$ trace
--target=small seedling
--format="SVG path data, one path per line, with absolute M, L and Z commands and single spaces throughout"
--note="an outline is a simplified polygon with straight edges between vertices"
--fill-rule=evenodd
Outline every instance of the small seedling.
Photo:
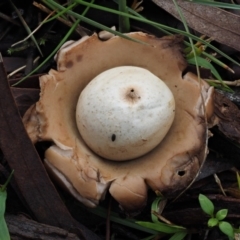
M 210 228 L 218 226 L 221 231 L 231 239 L 234 239 L 234 229 L 230 223 L 226 221 L 223 221 L 223 219 L 225 219 L 228 213 L 228 210 L 226 209 L 222 209 L 216 212 L 216 214 L 214 214 L 214 205 L 211 200 L 204 195 L 203 194 L 199 194 L 199 202 L 202 209 L 208 216 L 210 216 L 209 220 L 208 221 L 208 227 Z
M 14 171 L 12 171 L 5 184 L 1 186 L 0 187 L 0 239 L 3 240 L 10 240 L 10 235 L 7 226 L 4 216 L 5 212 L 6 204 L 7 193 L 6 188 L 9 182 L 10 181 Z

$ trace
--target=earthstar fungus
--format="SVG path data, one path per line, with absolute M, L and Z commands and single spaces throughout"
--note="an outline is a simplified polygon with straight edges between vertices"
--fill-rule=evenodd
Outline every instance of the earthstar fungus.
M 40 77 L 40 83 L 41 89 L 40 100 L 27 111 L 23 120 L 29 135 L 33 142 L 42 141 L 52 141 L 52 146 L 45 151 L 45 163 L 49 173 L 61 182 L 78 200 L 91 207 L 96 206 L 105 196 L 107 189 L 119 203 L 121 207 L 128 211 L 134 211 L 140 209 L 146 204 L 148 188 L 169 195 L 173 195 L 188 185 L 196 175 L 204 160 L 207 150 L 207 130 L 211 125 L 211 119 L 213 115 L 213 88 L 203 81 L 199 82 L 197 77 L 190 72 L 183 74 L 187 65 L 181 53 L 180 44 L 182 40 L 179 36 L 171 36 L 159 38 L 139 32 L 126 34 L 131 37 L 146 43 L 142 44 L 127 40 L 116 36 L 106 41 L 101 41 L 96 34 L 89 37 L 85 37 L 78 41 L 62 47 L 57 56 L 57 71 L 52 69 L 49 74 Z M 97 151 L 95 146 L 91 146 L 91 134 L 86 136 L 79 130 L 83 117 L 76 116 L 76 109 L 80 107 L 80 113 L 85 103 L 78 103 L 80 94 L 91 81 L 102 73 L 113 68 L 119 69 L 124 68 L 145 71 L 157 78 L 161 79 L 173 94 L 175 101 L 167 101 L 173 104 L 170 109 L 176 113 L 174 119 L 162 140 L 158 137 L 160 143 L 153 144 L 146 152 L 122 158 L 120 153 L 113 152 L 109 155 L 105 155 Z M 113 145 L 118 143 L 118 136 L 110 126 L 109 133 L 103 132 Z M 143 149 L 153 137 L 141 142 Z M 109 100 L 106 92 L 101 100 L 111 101 L 112 95 Z M 144 110 L 140 115 L 148 112 L 148 105 L 143 105 Z M 131 127 L 141 123 L 146 118 L 142 119 Z M 108 151 L 110 147 L 104 147 L 104 152 Z M 155 119 L 151 124 L 157 124 Z M 160 104 L 156 102 L 156 107 Z M 83 139 L 87 139 L 86 144 Z

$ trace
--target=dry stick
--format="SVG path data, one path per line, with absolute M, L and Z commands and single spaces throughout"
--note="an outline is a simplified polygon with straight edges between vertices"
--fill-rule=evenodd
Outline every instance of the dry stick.
M 208 79 L 203 79 L 209 83 L 214 83 L 221 84 L 222 86 L 223 83 L 229 86 L 236 86 L 236 87 L 240 86 L 240 79 L 233 81 L 223 81 Z
M 14 46 L 19 44 L 25 41 L 29 38 L 39 29 L 40 29 L 40 27 L 44 24 L 44 20 L 45 22 L 49 17 L 53 15 L 54 12 L 51 12 L 39 25 L 36 29 L 31 32 L 27 37 L 22 40 L 11 45 L 11 47 L 15 47 Z
M 50 14 L 50 13 L 54 13 L 54 12 L 50 10 L 43 5 L 36 2 L 33 2 L 34 7 L 35 6 L 44 12 Z M 69 22 L 71 21 L 66 21 L 66 20 L 60 17 L 57 17 L 57 21 L 58 20 L 64 24 L 70 27 L 72 27 L 73 23 Z M 81 37 L 87 35 L 83 29 L 81 29 L 83 28 L 78 26 L 75 30 Z
M 88 34 L 84 31 L 82 27 L 78 25 L 76 28 L 81 37 L 86 36 L 88 36 Z M 68 16 L 71 18 L 72 22 L 76 22 L 77 20 L 72 16 Z
M 27 33 L 30 34 L 31 32 L 31 30 L 25 20 L 20 13 L 18 9 L 12 1 L 13 0 L 9 0 L 10 3 L 13 8 L 17 14 L 19 18 Z M 39 52 L 42 57 L 43 55 L 43 54 L 37 42 L 37 41 L 33 35 L 32 34 L 31 38 L 36 47 Z
M 1 18 L 14 24 L 18 26 L 21 26 L 18 22 L 12 19 L 12 18 L 5 14 L 1 12 L 0 13 L 0 18 Z
M 137 12 L 141 12 L 144 8 L 145 7 L 139 6 L 142 4 L 143 0 L 142 0 L 138 2 L 137 0 L 134 0 L 131 6 L 132 9 Z
M 7 28 L 6 29 L 1 35 L 0 37 L 0 41 L 3 39 L 12 28 L 13 25 L 12 25 Z
M 107 212 L 106 225 L 106 240 L 110 240 L 111 239 L 110 232 L 110 217 L 111 213 L 112 201 L 112 197 L 110 197 L 108 208 Z
M 167 224 L 172 225 L 176 225 L 170 221 L 155 211 L 152 211 L 152 215 L 153 214 L 158 217 L 158 219 Z
M 219 187 L 224 196 L 227 196 L 222 186 L 221 181 L 218 177 L 217 174 L 214 174 L 214 177 L 215 181 Z
M 20 71 L 26 68 L 26 65 L 25 65 L 23 66 L 22 66 L 15 70 L 6 76 L 9 78 Z M 39 56 L 35 58 L 33 62 L 35 64 L 40 58 L 40 56 Z

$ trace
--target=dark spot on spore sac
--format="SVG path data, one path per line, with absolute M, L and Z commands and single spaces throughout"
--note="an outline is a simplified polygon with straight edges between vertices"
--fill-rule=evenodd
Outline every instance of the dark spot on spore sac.
M 83 56 L 81 55 L 77 55 L 76 59 L 78 63 L 79 62 L 82 60 Z
M 131 89 L 131 92 L 134 92 L 134 89 Z
M 71 60 L 66 63 L 66 68 L 71 68 L 73 66 L 73 62 Z
M 111 139 L 113 142 L 116 140 L 116 135 L 114 134 L 112 134 Z

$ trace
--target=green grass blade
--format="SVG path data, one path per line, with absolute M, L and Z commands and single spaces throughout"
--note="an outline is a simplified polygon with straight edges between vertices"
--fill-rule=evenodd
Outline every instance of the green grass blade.
M 207 57 L 212 61 L 218 65 L 228 70 L 229 70 L 229 67 L 219 60 L 217 59 L 213 56 L 209 54 L 204 51 L 203 50 L 202 55 L 203 55 Z M 128 9 L 129 13 L 130 13 L 140 18 L 145 19 L 147 19 L 142 16 L 142 15 L 134 11 L 133 9 L 129 8 Z M 155 28 L 156 28 L 164 33 L 168 35 L 172 35 L 174 33 L 171 33 L 171 32 L 159 27 L 155 26 Z M 233 59 L 228 56 L 225 56 L 225 58 L 226 58 L 232 62 L 233 62 L 238 65 L 238 63 Z M 189 47 L 191 47 L 191 44 L 186 41 L 183 42 Z M 118 3 L 118 0 L 113 0 L 117 3 Z M 192 64 L 195 64 L 193 61 Z M 221 54 L 220 52 L 219 54 Z
M 207 69 L 210 69 L 213 75 L 220 81 L 222 81 L 222 79 L 218 72 L 217 71 L 212 64 L 205 59 L 199 56 L 196 57 L 196 58 L 198 62 L 198 65 Z M 196 60 L 193 58 L 189 58 L 191 59 L 187 59 L 188 63 L 192 64 L 196 64 L 195 63 Z
M 212 61 L 218 65 L 226 69 L 229 69 L 229 67 L 219 60 L 217 59 L 213 56 L 209 54 L 204 51 L 203 50 L 202 55 L 203 55 L 207 57 Z M 140 14 L 136 12 L 130 8 L 128 8 L 129 13 L 130 13 L 140 18 L 147 19 L 145 18 Z M 174 33 L 171 33 L 171 32 L 159 27 L 155 26 L 155 28 L 156 28 L 164 33 L 168 35 L 172 35 Z M 223 53 L 221 53 L 219 52 L 220 55 L 224 54 L 224 57 L 238 65 L 240 63 L 238 63 L 233 59 Z M 186 41 L 183 42 L 188 46 L 191 47 L 191 44 Z M 118 0 L 114 0 L 114 1 L 118 3 Z
M 5 215 L 6 204 L 7 194 L 6 188 L 11 179 L 14 172 L 13 170 L 7 180 L 3 186 L 0 186 L 0 240 L 10 240 L 10 236 L 7 225 L 5 219 L 4 215 Z
M 27 24 L 19 12 L 19 11 L 16 7 L 12 2 L 13 1 L 9 0 L 12 6 L 16 12 L 19 18 L 26 30 L 29 35 L 31 34 L 31 31 Z M 31 35 L 30 37 L 36 46 L 41 56 L 43 56 L 42 52 L 38 44 L 36 39 L 35 39 L 34 35 Z
M 178 232 L 187 231 L 187 229 L 180 226 L 166 224 L 161 222 L 156 223 L 148 222 L 137 221 L 136 223 L 143 227 L 154 230 L 160 233 L 165 233 L 170 234 Z
M 11 86 L 17 86 L 17 85 L 25 80 L 36 72 L 45 64 L 55 55 L 60 48 L 66 41 L 75 29 L 80 21 L 76 21 L 64 37 L 57 46 L 47 58 L 40 64 L 31 72 L 16 83 Z
M 199 66 L 203 67 L 207 69 L 210 69 L 212 74 L 213 74 L 216 79 L 219 80 L 221 85 L 215 85 L 222 88 L 226 91 L 232 92 L 232 89 L 227 85 L 226 84 L 222 79 L 220 75 L 213 65 L 212 66 L 211 62 L 207 61 L 206 59 L 201 57 L 202 56 L 198 56 L 195 58 L 197 58 Z M 186 61 L 190 64 L 195 64 L 195 59 L 191 58 Z M 212 84 L 211 84 L 211 85 L 215 86 Z
M 66 12 L 68 13 L 68 14 L 89 24 L 95 27 L 109 32 L 115 35 L 121 36 L 123 38 L 143 44 L 148 44 L 144 42 L 137 39 L 132 38 L 126 35 L 112 29 L 106 26 L 84 16 L 74 12 L 70 10 Z M 49 3 L 55 7 L 56 7 L 61 10 L 67 9 L 66 8 L 57 3 L 52 0 L 41 0 L 47 5 L 49 5 Z M 87 6 L 90 7 L 94 4 L 89 3 L 85 5 Z M 74 0 L 77 2 L 79 1 Z M 126 16 L 128 15 L 123 15 Z
M 222 56 L 239 66 L 240 66 L 240 63 L 239 63 L 233 59 L 223 52 L 218 49 L 208 42 L 195 36 L 195 35 L 188 33 L 184 31 L 172 28 L 163 24 L 157 23 L 153 21 L 151 21 L 143 17 L 139 17 L 140 14 L 135 13 L 134 16 L 132 14 L 119 12 L 119 11 L 108 8 L 95 4 L 91 4 L 82 0 L 74 0 L 77 2 L 83 5 L 92 7 L 93 8 L 104 11 L 119 15 L 126 16 L 130 18 L 136 20 L 140 22 L 143 22 L 152 26 L 161 28 L 162 29 L 165 31 L 167 31 L 183 35 L 187 37 L 191 37 L 194 40 L 202 42 L 205 45 L 221 55 Z M 135 12 L 129 8 L 128 9 L 130 13 L 131 13 Z
M 128 12 L 133 15 L 144 20 L 147 20 L 147 18 L 146 18 L 137 12 L 132 9 L 133 8 L 128 8 Z M 172 34 L 171 32 L 164 29 L 160 27 L 156 26 L 154 26 L 155 28 L 161 31 L 167 35 L 172 35 Z M 120 0 L 114 0 L 114 3 L 115 1 L 118 5 L 119 1 Z
M 151 234 L 152 234 L 156 235 L 158 232 L 152 229 L 142 226 L 138 225 L 140 224 L 135 223 L 135 220 L 133 219 L 124 219 L 119 217 L 116 213 L 112 212 L 111 211 L 110 218 L 111 221 L 125 226 Z M 94 214 L 104 218 L 106 219 L 107 215 L 107 210 L 99 206 L 93 209 L 86 209 L 90 212 Z
M 194 47 L 193 41 L 191 37 L 187 37 L 189 38 L 189 40 L 192 50 L 194 56 L 195 66 L 196 64 L 197 75 L 200 81 L 200 74 L 198 60 L 195 45 Z M 189 35 L 190 33 L 190 32 L 186 21 L 184 16 L 183 15 L 183 14 L 176 1 L 177 0 L 173 0 L 175 7 L 176 8 L 179 15 L 186 31 Z
M 75 3 L 74 3 L 70 5 L 63 10 L 58 12 L 54 16 L 50 18 L 43 22 L 45 23 L 49 22 L 56 19 L 56 18 L 61 17 L 62 17 L 63 13 L 64 14 L 69 10 L 70 10 L 76 6 L 78 5 Z
M 69 37 L 78 25 L 79 24 L 81 20 L 77 20 L 69 30 L 67 33 L 57 46 L 49 56 L 37 67 L 31 72 L 16 83 L 11 86 L 15 86 L 27 79 L 30 76 L 40 69 L 40 68 L 54 56 L 63 44 L 64 43 L 66 42 Z M 89 9 L 87 6 L 83 13 L 83 15 L 85 15 Z M 94 2 L 94 0 L 91 1 Z
M 6 204 L 7 193 L 5 189 L 3 192 L 0 188 L 0 239 L 3 240 L 10 240 L 10 236 L 7 226 L 4 216 L 5 212 Z
M 210 54 L 209 54 L 206 52 L 201 53 L 206 57 L 210 59 L 210 60 L 218 65 L 223 68 L 231 72 L 232 73 L 234 73 L 234 71 L 221 61 Z
M 119 31 L 122 33 L 126 33 L 130 31 L 130 26 L 129 17 L 127 17 L 119 15 Z M 125 0 L 121 0 L 119 3 L 118 8 L 120 12 L 122 12 L 126 13 L 127 11 L 127 1 Z
M 147 237 L 143 239 L 140 240 L 152 240 L 156 239 L 157 235 L 154 235 Z
M 183 240 L 188 233 L 186 232 L 177 232 L 179 233 L 175 233 L 169 240 Z
M 152 211 L 151 216 L 152 222 L 157 223 L 155 222 L 159 222 L 158 219 L 158 217 L 154 214 L 153 213 L 153 212 L 157 212 L 158 214 L 159 206 L 160 203 L 163 199 L 163 197 L 159 196 L 161 197 L 157 197 L 153 202 L 151 206 L 151 213 Z

